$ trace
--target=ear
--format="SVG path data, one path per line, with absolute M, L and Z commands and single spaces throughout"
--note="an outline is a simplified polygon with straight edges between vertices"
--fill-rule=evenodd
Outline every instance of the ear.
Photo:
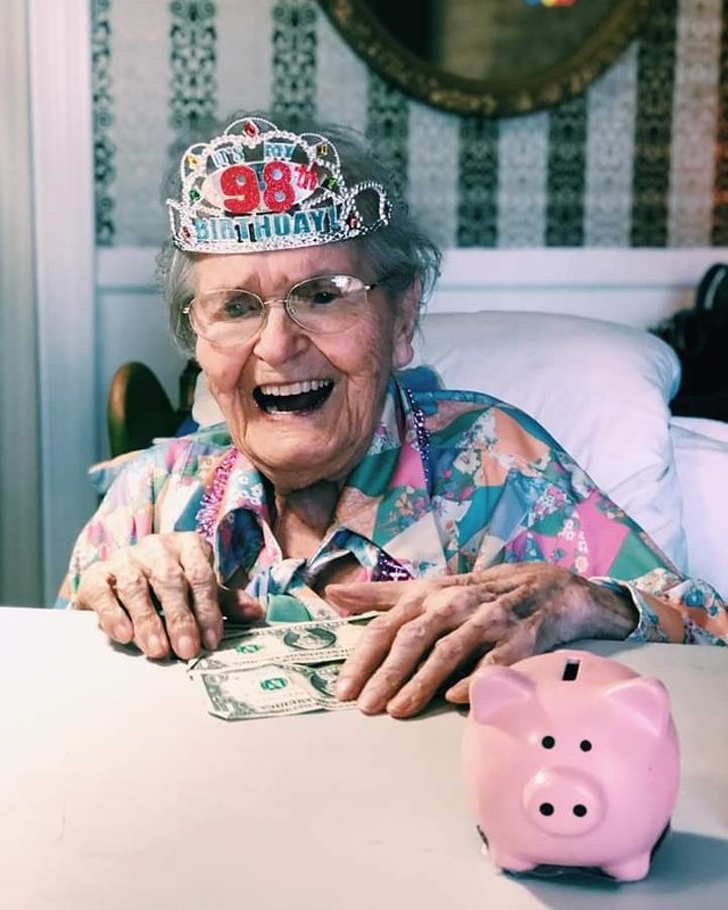
M 670 713 L 668 693 L 663 683 L 654 677 L 638 677 L 610 686 L 605 694 L 609 703 L 619 709 L 629 713 L 638 724 L 648 730 L 657 734 L 663 730 L 668 721 Z
M 471 680 L 469 691 L 469 701 L 474 719 L 480 723 L 487 723 L 495 713 L 507 705 L 514 706 L 519 703 L 525 703 L 533 697 L 535 685 L 531 678 L 514 669 L 497 665 L 485 665 L 475 672 Z
M 421 298 L 421 282 L 418 276 L 404 293 L 398 302 L 393 332 L 392 359 L 392 369 L 396 371 L 404 368 L 413 360 L 414 352 L 412 344 Z

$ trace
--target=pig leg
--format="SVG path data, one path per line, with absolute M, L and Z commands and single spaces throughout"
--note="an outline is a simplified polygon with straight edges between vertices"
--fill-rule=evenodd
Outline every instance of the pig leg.
M 517 873 L 527 872 L 535 869 L 535 864 L 521 857 L 517 857 L 497 850 L 489 849 L 485 852 L 487 852 L 495 866 L 508 872 Z
M 476 826 L 482 842 L 481 853 L 492 861 L 495 866 L 510 872 L 523 872 L 531 870 L 535 868 L 535 864 L 522 859 L 518 859 L 504 852 L 492 847 L 489 843 L 487 838 L 480 826 Z
M 626 860 L 602 866 L 604 872 L 613 877 L 621 881 L 636 881 L 644 878 L 648 874 L 650 863 L 650 853 L 646 852 Z

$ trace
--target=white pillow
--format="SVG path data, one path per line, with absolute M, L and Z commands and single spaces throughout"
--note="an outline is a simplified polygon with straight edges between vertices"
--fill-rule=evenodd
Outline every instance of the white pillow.
M 614 323 L 570 315 L 490 311 L 474 313 L 425 314 L 416 344 L 416 363 L 434 366 L 447 388 L 481 390 L 521 408 L 539 421 L 605 491 L 643 527 L 681 569 L 687 570 L 687 547 L 681 521 L 682 502 L 669 431 L 669 402 L 677 390 L 680 376 L 678 357 L 668 345 L 646 331 Z
M 679 362 L 671 347 L 645 331 L 609 322 L 568 315 L 486 311 L 482 313 L 424 314 L 416 342 L 415 364 L 428 364 L 436 369 L 447 388 L 483 391 L 519 407 L 539 421 L 570 453 L 602 489 L 627 511 L 653 538 L 682 570 L 687 570 L 687 548 L 681 522 L 681 497 L 668 427 L 670 400 L 679 385 Z M 192 413 L 202 427 L 223 419 L 200 373 Z
M 728 424 L 697 418 L 674 417 L 670 423 L 677 469 L 683 492 L 683 520 L 688 546 L 688 563 L 690 575 L 707 581 L 728 599 L 728 560 L 726 556 L 726 542 L 728 533 Z

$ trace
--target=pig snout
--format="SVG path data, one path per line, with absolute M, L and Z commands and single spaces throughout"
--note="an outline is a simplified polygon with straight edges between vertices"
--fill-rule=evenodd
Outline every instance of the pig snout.
M 523 798 L 526 812 L 534 825 L 547 834 L 565 836 L 581 836 L 597 827 L 604 817 L 606 799 L 599 782 L 578 770 L 566 768 L 551 768 L 537 773 L 526 785 Z

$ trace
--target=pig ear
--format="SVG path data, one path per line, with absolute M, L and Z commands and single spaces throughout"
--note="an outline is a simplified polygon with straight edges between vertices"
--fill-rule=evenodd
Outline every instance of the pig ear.
M 469 699 L 473 716 L 479 723 L 487 723 L 494 713 L 509 703 L 525 702 L 533 697 L 534 682 L 522 673 L 511 668 L 494 665 L 485 665 L 473 675 L 469 689 Z
M 653 732 L 658 733 L 663 730 L 668 721 L 670 713 L 669 697 L 663 682 L 653 677 L 638 677 L 613 685 L 607 689 L 605 695 L 609 702 L 620 709 L 631 712 L 642 725 Z

